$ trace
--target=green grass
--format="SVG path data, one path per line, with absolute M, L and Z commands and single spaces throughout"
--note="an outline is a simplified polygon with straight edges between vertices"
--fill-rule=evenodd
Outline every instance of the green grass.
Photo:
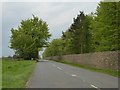
M 25 88 L 25 85 L 33 71 L 35 66 L 35 61 L 25 60 L 18 61 L 16 60 L 2 60 L 2 88 Z
M 74 63 L 63 60 L 62 59 L 61 63 L 67 64 L 77 67 L 82 68 L 93 71 L 102 73 L 110 75 L 117 77 L 120 77 L 120 71 L 117 71 L 109 69 L 102 69 L 88 66 L 84 66 L 79 64 Z

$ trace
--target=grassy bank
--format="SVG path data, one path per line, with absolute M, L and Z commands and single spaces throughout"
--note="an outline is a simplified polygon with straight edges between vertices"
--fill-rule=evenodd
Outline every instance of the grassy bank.
M 100 69 L 88 66 L 84 66 L 79 64 L 74 63 L 63 60 L 62 59 L 61 63 L 67 64 L 77 67 L 89 70 L 102 73 L 110 75 L 117 77 L 120 77 L 120 71 L 117 71 L 109 69 Z
M 4 60 L 6 59 L 2 60 L 2 88 L 24 88 L 26 83 L 30 76 L 35 66 L 35 61 L 25 60 L 18 61 L 16 60 Z

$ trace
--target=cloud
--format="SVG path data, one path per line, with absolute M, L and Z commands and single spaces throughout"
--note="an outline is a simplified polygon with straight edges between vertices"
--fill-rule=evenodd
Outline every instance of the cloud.
M 63 25 L 73 20 L 72 19 L 71 17 L 73 17 L 75 10 L 73 9 L 71 10 L 65 11 L 61 13 L 52 19 L 51 17 L 50 22 L 53 26 L 58 26 Z

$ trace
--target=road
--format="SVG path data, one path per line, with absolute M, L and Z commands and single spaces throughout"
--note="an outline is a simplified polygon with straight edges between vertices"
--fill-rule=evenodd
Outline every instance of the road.
M 84 69 L 72 66 L 60 63 L 52 61 L 47 61 L 43 62 L 38 62 L 36 67 L 29 81 L 27 82 L 26 87 L 29 88 L 95 88 L 95 90 L 97 89 L 98 90 L 102 90 L 99 88 L 118 88 L 118 78 L 108 75 L 96 72 L 91 71 Z

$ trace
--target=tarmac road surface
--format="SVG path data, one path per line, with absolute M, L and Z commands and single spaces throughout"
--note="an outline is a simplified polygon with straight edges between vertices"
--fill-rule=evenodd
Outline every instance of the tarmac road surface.
M 27 82 L 26 87 L 29 88 L 95 88 L 95 90 L 97 89 L 98 90 L 102 90 L 99 88 L 118 88 L 118 79 L 119 78 L 108 75 L 96 72 L 91 71 L 84 69 L 72 66 L 60 63 L 52 61 L 46 61 L 48 60 L 44 61 L 43 60 L 39 62 L 38 62 L 36 67 L 29 81 Z

